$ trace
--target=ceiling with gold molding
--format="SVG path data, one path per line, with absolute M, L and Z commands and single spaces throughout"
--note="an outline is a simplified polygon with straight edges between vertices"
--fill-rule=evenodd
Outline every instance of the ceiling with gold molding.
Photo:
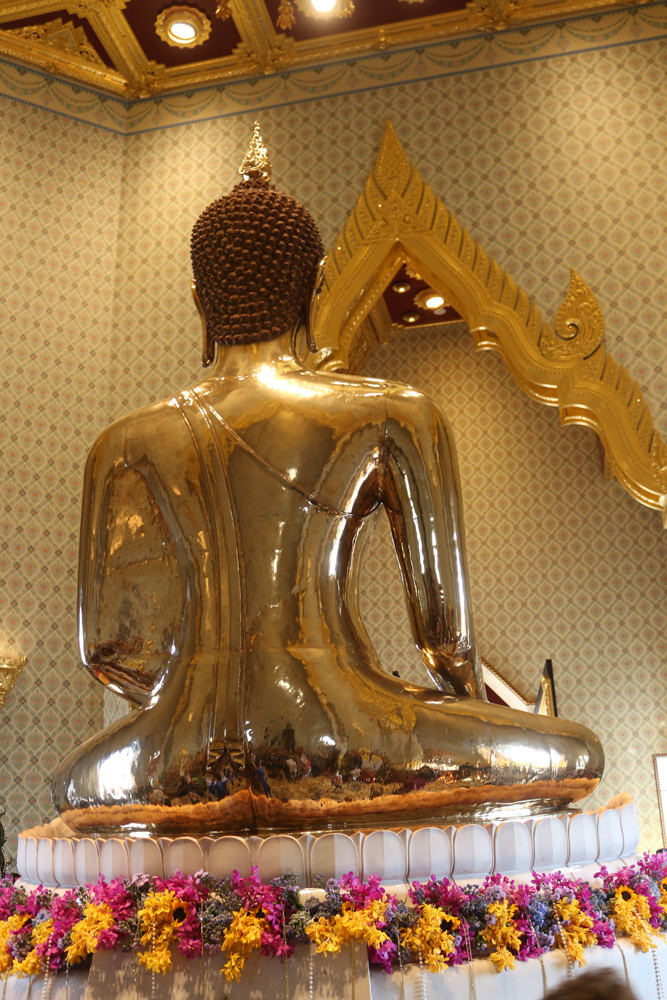
M 0 56 L 130 100 L 209 85 L 231 79 L 277 73 L 283 70 L 468 35 L 475 32 L 489 32 L 581 13 L 641 4 L 647 0 L 622 3 L 612 0 L 385 0 L 336 0 L 339 14 L 318 15 L 310 0 L 199 0 L 185 5 L 196 9 L 211 27 L 203 41 L 181 48 L 170 43 L 156 31 L 156 20 L 179 1 L 149 0 L 0 0 Z

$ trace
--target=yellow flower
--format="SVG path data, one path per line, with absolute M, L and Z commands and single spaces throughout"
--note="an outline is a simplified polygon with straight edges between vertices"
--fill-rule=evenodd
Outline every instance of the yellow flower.
M 451 932 L 459 926 L 460 922 L 458 918 L 448 915 L 443 909 L 424 903 L 419 919 L 414 926 L 401 931 L 401 945 L 408 948 L 413 958 L 418 959 L 420 955 L 425 966 L 431 973 L 442 972 L 446 966 L 446 956 L 455 952 L 454 936 Z M 443 920 L 447 923 L 447 930 L 442 929 Z
M 517 911 L 517 906 L 505 900 L 490 903 L 486 911 L 496 919 L 493 923 L 488 923 L 482 931 L 482 936 L 486 944 L 496 949 L 490 953 L 490 957 L 499 972 L 508 967 L 514 969 L 514 954 L 508 949 L 512 948 L 518 951 L 522 945 L 520 935 L 513 921 L 514 916 Z
M 41 923 L 34 927 L 31 933 L 31 941 L 33 948 L 22 961 L 14 960 L 12 967 L 12 973 L 20 977 L 25 976 L 37 975 L 43 973 L 42 958 L 37 954 L 36 947 L 42 944 L 49 938 L 53 931 L 53 920 L 50 919 Z
M 138 913 L 142 933 L 141 944 L 149 946 L 147 951 L 138 954 L 138 960 L 147 970 L 165 974 L 172 969 L 170 944 L 175 938 L 177 929 L 183 924 L 183 919 L 177 919 L 174 915 L 179 908 L 185 911 L 186 906 L 170 889 L 162 892 L 150 891 L 144 902 L 144 907 Z
M 576 962 L 581 965 L 586 964 L 583 954 L 584 948 L 597 944 L 597 937 L 592 933 L 593 919 L 581 911 L 579 903 L 576 899 L 569 902 L 562 898 L 555 905 L 555 910 L 561 924 L 561 931 L 557 936 L 558 947 L 565 950 L 571 962 Z
M 306 927 L 306 934 L 317 946 L 316 950 L 320 953 L 339 953 L 344 945 L 353 940 L 364 941 L 367 945 L 377 949 L 388 939 L 388 935 L 377 927 L 377 923 L 383 919 L 387 905 L 387 897 L 383 896 L 381 900 L 375 900 L 362 910 L 356 911 L 350 901 L 343 904 L 342 913 L 329 918 L 322 918 Z
M 11 916 L 5 921 L 0 921 L 0 973 L 8 972 L 14 961 L 8 951 L 8 945 L 10 936 L 12 931 L 20 929 L 29 919 L 27 915 L 20 916 L 15 914 Z
M 230 927 L 226 930 L 221 949 L 229 956 L 223 970 L 228 982 L 239 981 L 247 959 L 253 950 L 260 947 L 263 932 L 269 928 L 265 919 L 258 917 L 257 910 L 242 910 L 234 913 L 233 919 Z
M 662 907 L 667 911 L 667 877 L 660 882 L 660 887 L 661 893 L 659 902 Z
M 116 922 L 110 907 L 107 903 L 87 903 L 84 908 L 84 914 L 81 920 L 74 925 L 71 932 L 71 942 L 66 951 L 66 960 L 70 965 L 77 964 L 85 959 L 88 954 L 94 954 L 97 950 L 98 939 L 102 931 L 112 928 Z
M 627 935 L 634 944 L 644 952 L 648 952 L 649 948 L 655 948 L 656 944 L 652 941 L 651 936 L 654 932 L 649 923 L 650 915 L 650 909 L 647 899 L 641 894 L 636 893 L 627 886 L 622 885 L 617 889 L 611 902 L 611 912 L 618 932 Z
M 513 969 L 515 956 L 504 946 L 502 946 L 495 951 L 489 956 L 496 966 L 497 972 L 501 972 L 506 968 Z

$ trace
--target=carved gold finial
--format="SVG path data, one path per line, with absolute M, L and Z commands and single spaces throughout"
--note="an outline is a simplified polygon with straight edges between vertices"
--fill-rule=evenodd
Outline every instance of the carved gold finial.
M 271 167 L 268 156 L 268 153 L 261 136 L 259 123 L 255 121 L 252 138 L 247 152 L 238 172 L 243 176 L 244 180 L 248 180 L 251 175 L 259 173 L 268 181 L 271 176 Z

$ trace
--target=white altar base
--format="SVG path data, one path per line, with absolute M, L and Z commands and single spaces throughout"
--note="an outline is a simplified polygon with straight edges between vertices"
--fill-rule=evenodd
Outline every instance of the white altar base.
M 575 977 L 588 969 L 613 968 L 625 982 L 624 954 L 630 984 L 638 1000 L 664 1000 L 664 987 L 667 982 L 667 945 L 658 939 L 655 951 L 662 990 L 658 986 L 658 980 L 652 955 L 642 953 L 627 939 L 619 939 L 615 948 L 609 950 L 597 947 L 585 949 L 586 966 L 572 970 Z M 515 968 L 498 973 L 490 959 L 474 959 L 473 964 L 478 1000 L 542 1000 L 546 996 L 541 962 L 537 959 L 515 963 Z M 410 966 L 404 972 L 405 1000 L 468 1000 L 472 997 L 470 969 L 464 964 L 437 975 L 426 973 L 422 976 L 418 967 Z M 371 1000 L 402 1000 L 400 974 L 373 970 L 370 975 L 371 985 Z M 553 989 L 567 978 L 567 963 L 563 951 L 550 952 L 543 957 L 548 989 Z
M 272 1000 L 394 1000 L 407 1000 L 470 1000 L 472 993 L 469 965 L 450 968 L 439 974 L 422 973 L 417 965 L 406 966 L 402 980 L 399 972 L 388 974 L 380 969 L 368 970 L 365 945 L 355 945 L 354 991 L 352 988 L 352 954 L 347 948 L 338 956 L 314 955 L 312 993 L 310 989 L 310 947 L 301 945 L 287 964 L 287 983 L 283 961 L 254 954 L 249 960 L 240 982 L 228 984 L 221 972 L 223 956 L 206 957 L 202 963 L 175 955 L 173 973 L 155 977 L 155 997 L 166 1000 Z M 152 976 L 140 968 L 137 973 L 132 957 L 115 952 L 103 952 L 94 956 L 90 973 L 74 969 L 69 978 L 69 1000 L 151 1000 Z M 575 977 L 587 969 L 613 968 L 625 980 L 624 957 L 630 984 L 639 1000 L 662 1000 L 667 979 L 667 945 L 658 939 L 655 951 L 644 954 L 626 939 L 620 939 L 614 949 L 586 948 L 586 966 L 572 970 Z M 537 959 L 515 963 L 515 968 L 498 973 L 490 960 L 476 959 L 472 962 L 478 1000 L 543 1000 L 546 995 L 542 963 Z M 44 977 L 9 978 L 4 1000 L 67 1000 L 64 974 L 51 978 L 44 992 Z M 543 958 L 547 987 L 551 990 L 568 977 L 565 955 L 561 951 L 547 953 Z
M 249 876 L 254 865 L 263 881 L 292 872 L 301 887 L 312 886 L 315 876 L 339 878 L 350 871 L 364 880 L 373 874 L 402 899 L 410 882 L 447 877 L 461 884 L 483 880 L 489 874 L 499 872 L 520 881 L 530 881 L 534 871 L 563 870 L 591 882 L 602 863 L 613 870 L 634 860 L 640 835 L 634 801 L 619 807 L 495 823 L 378 831 L 350 834 L 335 832 L 317 835 L 253 837 L 101 838 L 40 836 L 29 830 L 19 836 L 17 865 L 22 884 L 65 889 L 98 881 L 99 876 L 129 878 L 141 873 L 170 878 L 177 871 L 188 876 L 204 869 L 219 879 L 236 871 L 242 876 Z

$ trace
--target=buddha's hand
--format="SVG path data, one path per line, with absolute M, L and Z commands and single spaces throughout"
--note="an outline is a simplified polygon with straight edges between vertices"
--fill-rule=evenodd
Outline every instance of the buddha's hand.
M 427 667 L 429 674 L 440 691 L 462 698 L 474 698 L 486 700 L 485 690 L 481 669 L 474 649 L 465 649 L 448 655 L 444 653 L 432 654 L 428 657 Z

